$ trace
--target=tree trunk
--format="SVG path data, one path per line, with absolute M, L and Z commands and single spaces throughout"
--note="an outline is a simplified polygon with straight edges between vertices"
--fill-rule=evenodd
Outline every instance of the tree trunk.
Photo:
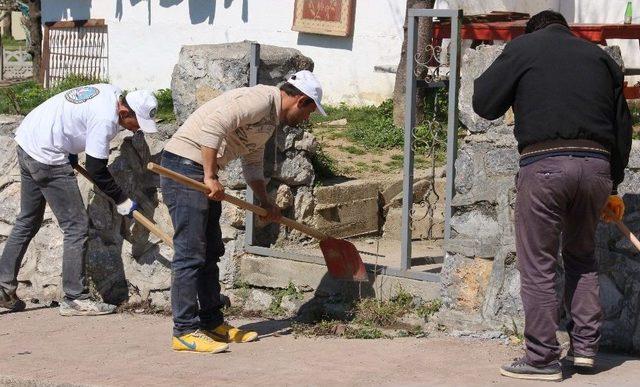
M 400 127 L 404 126 L 405 99 L 406 89 L 406 63 L 408 31 L 408 9 L 413 8 L 432 9 L 436 0 L 407 0 L 406 9 L 407 9 L 404 26 L 404 35 L 400 60 L 396 74 L 393 96 L 393 117 L 395 125 Z M 420 18 L 418 24 L 418 40 L 416 50 L 419 62 L 424 62 L 429 58 L 426 58 L 426 48 L 431 43 L 432 29 L 432 18 Z M 425 112 L 424 101 L 427 95 L 427 89 L 423 87 L 418 86 L 416 99 L 417 103 L 416 110 L 416 123 L 421 123 L 424 119 Z M 426 68 L 416 68 L 418 78 L 424 78 L 426 74 Z
M 31 54 L 33 62 L 33 80 L 40 83 L 43 82 L 41 67 L 42 59 L 42 43 L 43 37 L 42 32 L 41 9 L 41 0 L 22 0 L 29 6 L 29 13 L 27 17 L 23 16 L 22 21 L 29 33 L 29 47 L 27 47 L 28 52 Z

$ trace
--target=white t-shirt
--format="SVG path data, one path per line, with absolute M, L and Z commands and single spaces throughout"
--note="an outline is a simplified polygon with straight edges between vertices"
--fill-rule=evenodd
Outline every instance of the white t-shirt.
M 108 159 L 110 148 L 109 144 L 119 131 L 117 108 L 118 98 L 121 94 L 121 90 L 113 85 L 105 84 L 95 84 L 76 88 L 58 94 L 50 98 L 27 115 L 17 130 L 15 138 L 20 147 L 35 160 L 48 165 L 60 165 L 68 162 L 68 154 L 77 154 L 83 152 L 95 158 Z

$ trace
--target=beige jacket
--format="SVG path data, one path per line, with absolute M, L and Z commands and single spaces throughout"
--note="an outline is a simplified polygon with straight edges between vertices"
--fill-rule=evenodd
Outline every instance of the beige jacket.
M 244 176 L 247 181 L 260 180 L 264 179 L 263 164 L 265 143 L 269 140 L 278 126 L 281 101 L 280 90 L 275 86 L 258 85 L 253 87 L 240 88 L 228 91 L 201 106 L 191 115 L 166 144 L 165 150 L 203 165 L 201 147 L 204 146 L 218 150 L 218 167 L 222 169 L 231 161 L 241 157 Z

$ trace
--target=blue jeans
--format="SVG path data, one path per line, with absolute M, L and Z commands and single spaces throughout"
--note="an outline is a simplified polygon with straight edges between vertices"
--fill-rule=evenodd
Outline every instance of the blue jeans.
M 222 303 L 220 297 L 219 269 L 217 263 L 225 251 L 220 229 L 221 203 L 209 200 L 203 193 L 187 187 L 170 179 L 161 177 L 161 186 L 163 199 L 169 210 L 174 229 L 174 256 L 172 264 L 172 275 L 171 298 L 174 326 L 173 335 L 179 336 L 194 332 L 198 329 L 212 329 L 223 323 Z M 202 182 L 204 175 L 202 166 L 193 164 L 190 160 L 165 151 L 162 156 L 161 166 Z
M 85 275 L 85 264 L 88 236 L 89 220 L 73 169 L 70 164 L 48 165 L 41 163 L 31 157 L 18 146 L 17 151 L 21 177 L 21 209 L 14 226 L 6 242 L 0 261 L 0 286 L 10 293 L 15 292 L 18 286 L 17 275 L 28 246 L 42 225 L 46 204 L 48 203 L 55 216 L 64 235 L 62 260 L 63 264 L 62 270 L 63 290 L 68 300 L 89 298 Z

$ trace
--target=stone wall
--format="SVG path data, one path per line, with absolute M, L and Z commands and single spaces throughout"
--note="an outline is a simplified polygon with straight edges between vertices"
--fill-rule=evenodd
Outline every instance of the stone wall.
M 518 154 L 513 132 L 513 115 L 511 111 L 494 121 L 487 121 L 476 115 L 472 110 L 473 81 L 494 61 L 504 46 L 482 46 L 475 50 L 468 50 L 464 53 L 461 71 L 460 120 L 469 132 L 461 143 L 456 164 L 456 192 L 453 201 L 452 238 L 445 248 L 446 254 L 442 275 L 442 291 L 443 301 L 451 316 L 487 327 L 523 330 L 524 317 L 519 291 L 520 285 L 515 248 L 513 221 L 515 198 L 515 177 L 518 167 Z M 640 254 L 612 225 L 600 224 L 597 233 L 597 255 L 600 267 L 601 300 L 604 307 L 603 344 L 627 350 L 640 350 L 640 275 Z M 627 212 L 624 220 L 633 231 L 640 231 L 640 202 L 636 193 L 640 191 L 640 144 L 634 142 L 631 161 L 620 191 L 627 206 Z M 619 60 L 619 50 L 607 49 L 611 55 Z M 562 269 L 559 267 L 559 287 L 562 286 Z

